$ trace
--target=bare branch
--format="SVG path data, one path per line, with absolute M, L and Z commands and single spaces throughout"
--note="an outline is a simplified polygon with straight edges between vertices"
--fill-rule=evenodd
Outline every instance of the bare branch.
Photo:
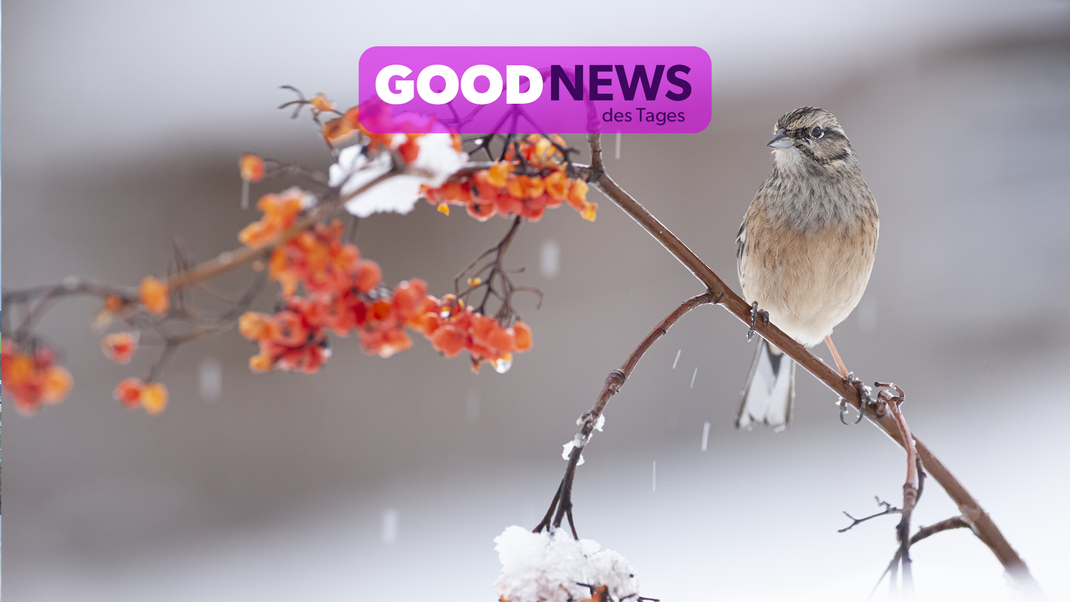
M 844 514 L 853 521 L 851 524 L 844 528 L 837 530 L 841 533 L 847 532 L 857 525 L 877 517 L 893 514 L 899 514 L 903 511 L 901 509 L 879 499 L 880 498 L 875 498 L 878 504 L 884 507 L 886 510 L 861 518 L 855 518 L 844 510 Z
M 537 533 L 552 526 L 556 528 L 560 527 L 563 517 L 567 515 L 574 537 L 578 539 L 572 518 L 571 490 L 580 456 L 610 398 L 618 392 L 636 365 L 653 343 L 666 334 L 669 328 L 691 310 L 701 305 L 720 302 L 708 292 L 688 299 L 664 319 L 650 332 L 630 355 L 621 367 L 610 372 L 592 410 L 582 415 L 576 422 L 582 428 L 575 440 L 578 444 L 571 450 L 565 475 L 547 513 L 542 521 L 532 530 Z
M 944 531 L 962 528 L 972 529 L 971 525 L 964 520 L 961 516 L 956 516 L 944 520 L 927 527 L 919 528 L 918 532 L 909 540 L 911 546 L 931 536 Z M 895 567 L 899 564 L 902 548 L 898 548 L 888 566 L 881 575 L 870 594 L 870 599 L 885 576 L 891 574 L 894 581 Z

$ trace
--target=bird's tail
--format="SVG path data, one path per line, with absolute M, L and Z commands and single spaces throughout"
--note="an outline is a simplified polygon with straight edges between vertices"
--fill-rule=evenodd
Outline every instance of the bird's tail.
M 759 339 L 759 343 L 742 397 L 742 401 L 736 423 L 736 428 L 751 428 L 755 423 L 768 425 L 778 431 L 786 427 L 790 419 L 794 396 L 794 384 L 795 362 L 780 350 L 763 339 Z

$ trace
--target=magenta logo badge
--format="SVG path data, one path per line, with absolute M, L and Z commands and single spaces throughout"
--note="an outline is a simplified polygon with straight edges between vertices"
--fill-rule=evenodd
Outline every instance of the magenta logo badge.
M 374 133 L 418 133 L 432 131 L 453 131 L 463 133 L 698 133 L 710 123 L 712 108 L 712 71 L 709 55 L 699 47 L 372 47 L 365 51 L 359 59 L 360 120 L 363 127 Z

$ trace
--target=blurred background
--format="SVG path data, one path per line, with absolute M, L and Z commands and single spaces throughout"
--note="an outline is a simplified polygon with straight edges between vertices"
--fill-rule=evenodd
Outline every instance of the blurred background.
M 714 67 L 714 120 L 702 135 L 624 136 L 606 139 L 609 172 L 735 287 L 734 238 L 747 204 L 771 168 L 766 143 L 776 118 L 806 103 L 830 109 L 845 127 L 882 211 L 881 240 L 869 289 L 855 313 L 835 331 L 847 365 L 865 380 L 892 380 L 906 388 L 910 425 L 983 504 L 1052 599 L 1070 599 L 1067 499 L 1070 339 L 1070 6 L 1064 1 L 645 3 L 445 3 L 7 1 L 3 7 L 3 286 L 8 289 L 58 281 L 71 273 L 127 285 L 166 268 L 174 234 L 201 260 L 237 246 L 236 232 L 259 214 L 241 210 L 236 160 L 245 150 L 326 170 L 331 160 L 311 125 L 274 108 L 293 97 L 278 85 L 326 93 L 344 107 L 356 100 L 357 57 L 373 45 L 698 45 L 709 51 Z M 123 410 L 110 394 L 119 379 L 146 371 L 151 352 L 124 368 L 106 360 L 88 323 L 98 303 L 71 301 L 54 310 L 40 330 L 62 349 L 76 386 L 65 402 L 26 419 L 9 410 L 2 593 L 10 600 L 493 600 L 498 563 L 492 539 L 512 523 L 533 527 L 548 506 L 565 466 L 560 454 L 608 374 L 679 301 L 702 291 L 698 282 L 615 206 L 591 192 L 601 206 L 595 224 L 564 208 L 522 228 L 507 261 L 526 270 L 516 283 L 541 288 L 545 303 L 519 302 L 536 341 L 506 375 L 470 373 L 465 359 L 441 359 L 423 339 L 390 361 L 362 355 L 355 339 L 336 339 L 331 363 L 318 376 L 249 373 L 254 346 L 235 332 L 182 348 L 165 373 L 171 404 L 158 418 Z M 626 556 L 641 580 L 643 595 L 666 600 L 859 600 L 867 596 L 894 552 L 894 517 L 877 519 L 841 535 L 848 518 L 878 511 L 874 498 L 901 500 L 903 453 L 870 425 L 842 426 L 830 391 L 800 372 L 793 425 L 785 432 L 736 432 L 732 426 L 753 350 L 739 321 L 709 306 L 686 317 L 651 350 L 607 410 L 606 430 L 595 437 L 578 472 L 574 499 L 578 533 Z M 379 215 L 363 221 L 356 244 L 382 265 L 387 284 L 421 276 L 437 295 L 451 290 L 453 275 L 507 231 L 507 220 L 477 223 L 461 212 L 445 217 L 423 202 L 409 216 Z M 956 530 L 925 541 L 912 550 L 918 599 L 1015 600 L 995 558 L 968 532 Z M 931 481 L 915 514 L 915 525 L 931 524 L 957 513 L 943 491 Z M 248 273 L 223 283 L 237 291 Z

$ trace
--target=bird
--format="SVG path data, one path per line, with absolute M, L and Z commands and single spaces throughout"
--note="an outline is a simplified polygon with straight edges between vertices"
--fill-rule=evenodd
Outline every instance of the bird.
M 878 239 L 879 216 L 876 202 L 863 177 L 855 152 L 837 119 L 825 109 L 805 106 L 785 114 L 774 123 L 772 141 L 773 172 L 759 188 L 746 213 L 737 235 L 737 271 L 745 300 L 752 305 L 752 317 L 756 320 L 759 314 L 801 344 L 809 348 L 825 340 L 845 380 L 850 376 L 830 338 L 833 329 L 851 313 L 862 297 L 872 272 Z M 776 347 L 760 337 L 737 417 L 736 428 L 748 428 L 761 423 L 781 431 L 790 421 L 794 395 L 795 362 Z

